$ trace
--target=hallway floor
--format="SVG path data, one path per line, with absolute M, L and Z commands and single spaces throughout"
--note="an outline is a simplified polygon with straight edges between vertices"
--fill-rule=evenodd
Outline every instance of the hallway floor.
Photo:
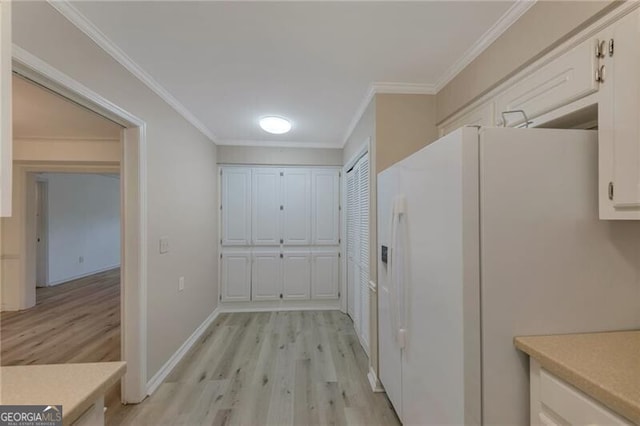
M 37 303 L 35 307 L 22 311 L 0 313 L 1 365 L 22 365 L 112 361 L 120 360 L 120 269 L 118 268 L 55 286 L 38 288 L 36 292 Z
M 359 342 L 349 317 L 337 311 L 309 311 L 305 312 L 279 312 L 222 314 L 155 393 L 141 404 L 125 406 L 113 402 L 107 411 L 107 424 L 112 425 L 227 425 L 231 424 L 254 425 L 322 425 L 333 424 L 400 425 L 397 417 L 384 393 L 373 393 L 367 380 L 368 360 Z

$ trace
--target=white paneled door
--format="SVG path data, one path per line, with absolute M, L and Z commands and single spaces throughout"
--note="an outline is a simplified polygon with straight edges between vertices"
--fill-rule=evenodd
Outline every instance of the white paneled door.
M 277 168 L 255 168 L 252 172 L 252 191 L 253 196 L 252 213 L 252 245 L 266 245 L 275 246 L 280 244 L 281 232 L 281 178 L 282 170 Z
M 296 252 L 292 251 L 283 253 L 283 299 L 298 299 L 305 300 L 310 298 L 311 278 L 311 256 L 309 252 Z
M 312 239 L 314 245 L 332 245 L 334 246 L 339 244 L 339 233 L 340 221 L 339 217 L 340 193 L 340 189 L 339 182 L 340 178 L 338 170 L 328 169 L 330 170 L 312 170 Z
M 251 254 L 248 252 L 227 252 L 222 254 L 221 258 L 222 268 L 222 295 L 221 299 L 224 301 L 249 301 L 251 298 Z
M 285 225 L 283 231 L 283 241 L 285 245 L 311 245 L 311 234 L 310 230 L 311 226 L 311 173 L 309 169 L 302 169 L 290 168 L 283 171 L 282 191 L 283 207 L 283 222 Z
M 312 261 L 311 265 L 312 281 L 311 285 L 312 291 L 312 298 L 317 299 L 337 299 L 339 296 L 339 255 L 336 249 L 331 251 L 321 251 L 312 253 Z
M 282 259 L 279 251 L 270 251 L 266 252 L 254 252 L 252 262 L 252 300 L 275 300 L 281 298 L 283 283 L 282 278 Z
M 222 177 L 222 204 L 221 208 L 222 224 L 222 244 L 229 246 L 248 246 L 251 242 L 251 182 L 252 170 L 249 168 L 241 168 L 226 168 L 221 171 Z

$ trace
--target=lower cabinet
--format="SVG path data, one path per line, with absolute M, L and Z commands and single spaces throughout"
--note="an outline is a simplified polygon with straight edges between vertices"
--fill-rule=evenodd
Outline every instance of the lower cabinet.
M 282 261 L 280 251 L 271 251 L 269 252 L 254 252 L 252 262 L 252 282 L 252 300 L 276 300 L 282 297 Z
M 313 251 L 296 249 L 282 250 L 278 248 L 266 249 L 241 251 L 223 251 L 221 258 L 221 301 L 227 302 L 267 301 L 281 300 L 339 300 L 339 252 L 337 248 Z
M 530 358 L 530 399 L 531 403 L 530 414 L 530 424 L 536 426 L 596 425 L 629 425 L 633 424 L 610 410 L 600 403 L 544 369 L 540 365 L 537 361 Z
M 311 256 L 310 252 L 283 252 L 283 299 L 288 300 L 296 299 L 301 300 L 306 300 L 310 298 L 311 290 Z
M 311 271 L 312 281 L 312 299 L 337 299 L 339 296 L 339 256 L 337 251 L 324 251 L 312 253 Z
M 247 301 L 251 300 L 251 252 L 223 252 L 221 258 L 221 280 L 222 282 L 221 301 Z

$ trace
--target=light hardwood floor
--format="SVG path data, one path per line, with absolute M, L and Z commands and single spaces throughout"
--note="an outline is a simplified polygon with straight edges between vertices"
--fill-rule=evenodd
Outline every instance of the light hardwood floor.
M 156 392 L 141 404 L 129 406 L 112 403 L 107 410 L 107 425 L 311 425 L 348 424 L 375 425 L 399 425 L 399 421 L 384 393 L 373 393 L 367 380 L 368 360 L 358 341 L 351 320 L 344 314 L 334 311 L 313 312 L 286 312 L 222 314 Z
M 36 306 L 27 310 L 15 312 L 3 312 L 0 316 L 0 365 L 54 364 L 59 363 L 114 361 L 120 360 L 120 269 L 115 269 L 65 283 L 61 285 L 37 289 Z

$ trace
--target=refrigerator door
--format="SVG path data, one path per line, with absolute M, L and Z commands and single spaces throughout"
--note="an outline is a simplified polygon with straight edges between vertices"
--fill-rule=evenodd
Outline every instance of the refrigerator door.
M 390 251 L 391 241 L 392 212 L 395 198 L 399 191 L 398 184 L 398 169 L 393 167 L 378 175 L 377 186 L 377 197 L 378 203 L 377 220 L 378 224 L 377 235 L 379 247 L 386 246 L 386 263 L 382 258 L 382 249 L 377 250 L 378 254 L 378 335 L 379 357 L 379 378 L 400 419 L 402 420 L 401 392 L 402 384 L 401 351 L 396 342 L 395 318 L 392 308 L 391 292 L 388 267 L 393 255 Z
M 637 280 L 640 254 L 640 222 L 604 222 L 598 219 L 598 181 L 597 136 L 595 131 L 537 129 L 482 129 L 480 136 L 482 276 L 483 378 L 484 424 L 529 425 L 528 374 L 528 358 L 513 347 L 513 337 L 520 335 L 555 334 L 637 328 L 640 324 L 640 303 Z
M 389 381 L 396 387 L 397 381 L 392 381 L 398 369 L 388 361 L 396 362 L 389 348 L 397 349 L 403 346 L 401 360 L 401 409 L 398 413 L 404 424 L 465 424 L 465 352 L 466 348 L 465 323 L 467 319 L 465 309 L 465 262 L 463 242 L 463 228 L 468 209 L 477 220 L 477 196 L 473 205 L 466 204 L 463 195 L 469 184 L 477 189 L 477 153 L 478 137 L 476 128 L 463 128 L 444 137 L 381 173 L 378 180 L 380 213 L 378 217 L 380 243 L 398 246 L 395 257 L 391 254 L 394 269 L 399 268 L 392 278 L 401 277 L 402 287 L 398 293 L 400 310 L 397 322 L 392 318 L 393 283 L 389 283 L 384 266 L 379 269 L 380 295 L 380 378 L 387 389 Z M 392 206 L 397 204 L 400 196 L 403 211 L 398 227 L 398 242 L 392 242 L 389 229 Z M 394 339 L 393 327 L 397 324 L 406 331 L 404 339 Z M 473 326 L 478 336 L 479 328 L 477 317 Z M 478 291 L 477 281 L 471 285 Z M 475 395 L 479 402 L 479 380 L 478 391 Z

